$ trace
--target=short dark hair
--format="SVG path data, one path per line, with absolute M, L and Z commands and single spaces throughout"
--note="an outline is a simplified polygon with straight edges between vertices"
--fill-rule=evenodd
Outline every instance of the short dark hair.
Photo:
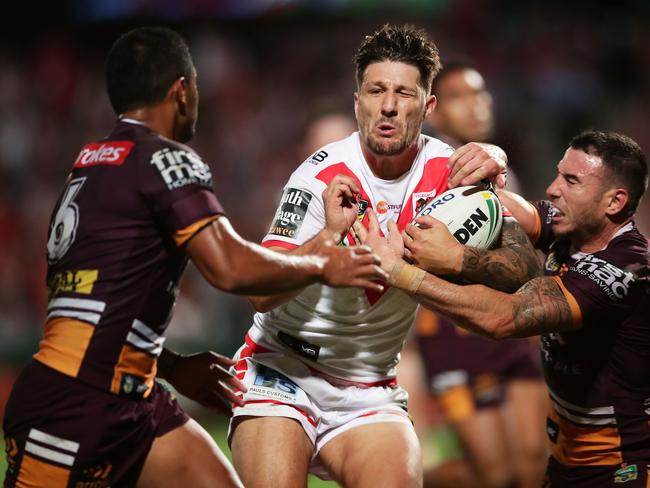
M 452 74 L 457 72 L 462 71 L 472 70 L 480 73 L 478 69 L 471 62 L 463 60 L 455 60 L 446 62 L 441 67 L 437 74 L 434 78 L 432 82 L 432 86 L 431 91 L 435 94 L 440 83 L 448 76 Z
M 438 50 L 434 42 L 429 39 L 425 31 L 410 25 L 398 26 L 386 24 L 381 28 L 363 40 L 354 57 L 357 84 L 360 88 L 366 68 L 371 64 L 383 61 L 391 61 L 400 62 L 414 66 L 420 71 L 420 85 L 430 94 L 432 80 L 441 68 Z
M 142 27 L 127 32 L 117 39 L 108 53 L 105 70 L 108 95 L 114 110 L 118 115 L 132 109 L 153 105 L 163 100 L 169 88 L 179 77 L 191 77 L 194 68 L 188 45 L 180 35 L 171 29 L 163 27 Z
M 577 150 L 581 150 L 588 154 L 600 157 L 605 167 L 607 178 L 614 183 L 622 185 L 628 192 L 629 198 L 626 210 L 628 216 L 633 215 L 648 186 L 648 169 L 645 155 L 639 145 L 629 137 L 613 132 L 605 132 L 593 130 L 587 130 L 576 136 L 570 141 L 570 147 Z

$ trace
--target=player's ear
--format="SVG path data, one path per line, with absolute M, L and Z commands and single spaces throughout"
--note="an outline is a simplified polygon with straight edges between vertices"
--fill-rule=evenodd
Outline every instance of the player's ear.
M 607 215 L 612 217 L 621 213 L 625 208 L 629 200 L 629 195 L 626 189 L 622 188 L 612 188 L 605 193 L 606 203 L 607 203 L 606 212 Z
M 431 95 L 426 99 L 425 110 L 424 119 L 428 119 L 434 111 L 437 103 L 437 99 L 435 95 Z
M 354 99 L 354 107 L 355 117 L 358 122 L 358 106 L 359 92 L 357 91 L 355 91 L 353 95 Z
M 173 83 L 169 90 L 169 92 L 176 103 L 178 107 L 179 111 L 182 116 L 186 115 L 188 110 L 188 106 L 187 102 L 188 96 L 187 91 L 189 88 L 189 81 L 185 77 L 181 76 Z

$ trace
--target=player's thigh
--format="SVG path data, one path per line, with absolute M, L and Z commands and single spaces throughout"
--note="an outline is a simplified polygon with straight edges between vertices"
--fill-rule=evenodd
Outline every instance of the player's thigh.
M 384 422 L 362 425 L 351 429 L 335 437 L 324 445 L 319 454 L 321 460 L 333 478 L 348 488 L 382 488 L 422 487 L 422 463 L 419 443 L 413 427 L 405 422 Z
M 513 380 L 508 383 L 507 388 L 505 413 L 508 420 L 508 433 L 513 450 L 520 463 L 528 464 L 539 464 L 538 470 L 543 470 L 547 457 L 546 422 L 546 416 L 548 404 L 548 395 L 546 387 L 542 381 L 530 380 Z
M 514 478 L 514 467 L 511 462 L 512 454 L 509 447 L 508 437 L 503 414 L 501 408 L 495 407 L 479 409 L 472 416 L 453 424 L 466 453 L 466 459 L 471 466 L 477 478 L 485 483 L 485 486 L 506 486 Z
M 243 487 L 229 462 L 209 434 L 195 421 L 190 419 L 187 423 L 155 439 L 143 467 L 138 483 L 138 488 L 161 487 L 178 487 L 183 486 L 197 488 L 206 487 Z
M 245 416 L 234 419 L 231 447 L 234 465 L 246 488 L 283 488 L 281 487 L 294 488 L 306 487 L 309 468 L 314 449 L 311 441 L 298 421 L 284 417 L 261 417 Z

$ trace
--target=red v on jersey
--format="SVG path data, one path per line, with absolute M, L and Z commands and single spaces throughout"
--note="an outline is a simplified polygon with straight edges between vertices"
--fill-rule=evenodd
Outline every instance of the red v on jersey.
M 397 222 L 398 228 L 401 232 L 411 222 L 414 216 L 414 207 L 413 196 L 417 193 L 431 193 L 431 197 L 444 192 L 448 189 L 449 169 L 445 167 L 449 157 L 437 157 L 429 160 L 425 163 L 422 176 L 405 200 Z M 345 163 L 341 162 L 327 167 L 315 177 L 328 185 L 337 174 L 343 174 L 352 178 L 360 188 L 362 198 L 368 202 L 368 207 L 372 208 L 372 204 L 367 191 L 358 178 Z M 374 305 L 390 287 L 386 285 L 382 293 L 365 291 L 370 304 Z M 368 229 L 368 219 L 365 215 L 362 220 L 363 225 Z M 347 235 L 349 241 L 354 242 L 350 234 Z

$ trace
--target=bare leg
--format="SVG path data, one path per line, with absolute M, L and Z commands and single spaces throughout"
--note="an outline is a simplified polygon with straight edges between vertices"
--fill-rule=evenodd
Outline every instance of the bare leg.
M 548 396 L 546 388 L 542 381 L 520 380 L 509 382 L 507 390 L 507 403 L 508 433 L 513 452 L 515 456 L 518 484 L 520 488 L 540 487 L 545 472 L 548 454 L 547 449 L 545 427 L 545 421 L 547 410 Z
M 347 488 L 376 488 L 380 487 L 413 488 L 422 486 L 422 474 L 420 450 L 418 440 L 413 429 L 405 423 L 386 422 L 363 425 L 351 429 L 335 437 L 322 448 L 319 455 L 322 461 L 334 479 Z
M 299 423 L 292 419 L 281 417 L 244 417 L 240 420 L 236 419 L 231 445 L 234 465 L 242 480 L 247 488 L 297 488 L 306 487 L 309 467 L 314 448 L 309 438 Z
M 231 465 L 212 438 L 196 421 L 190 419 L 187 423 L 154 440 L 138 482 L 138 488 L 190 486 L 196 488 L 220 486 L 221 487 L 243 487 Z

